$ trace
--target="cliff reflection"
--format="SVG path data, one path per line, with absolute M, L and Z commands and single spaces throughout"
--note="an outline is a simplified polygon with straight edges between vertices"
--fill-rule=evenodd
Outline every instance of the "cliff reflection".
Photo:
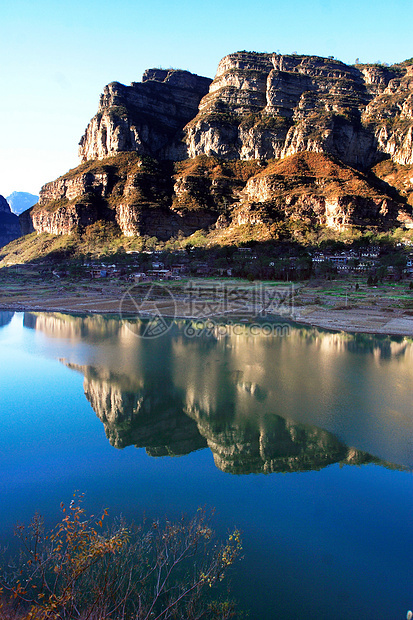
M 185 322 L 176 322 L 169 333 L 159 338 L 146 340 L 138 337 L 120 320 L 101 317 L 67 317 L 63 315 L 33 315 L 26 316 L 25 323 L 51 337 L 86 345 L 65 351 L 65 365 L 83 374 L 85 395 L 103 424 L 110 443 L 117 448 L 133 445 L 144 448 L 152 456 L 179 455 L 208 446 L 212 451 L 216 465 L 223 471 L 240 474 L 297 471 L 322 468 L 332 463 L 358 464 L 372 462 L 392 462 L 402 466 L 411 466 L 412 413 L 410 388 L 413 377 L 413 346 L 408 339 L 332 333 L 311 328 L 292 327 L 288 337 L 249 336 L 248 331 L 218 329 L 207 336 L 188 338 Z
M 3 327 L 7 326 L 12 320 L 15 313 L 16 312 L 10 311 L 0 311 L 0 328 Z
M 182 455 L 207 446 L 205 439 L 200 435 L 195 421 L 185 415 L 182 405 L 183 401 L 183 394 L 171 384 L 166 382 L 152 385 L 150 381 L 145 385 L 136 378 L 98 371 L 97 368 L 68 365 L 73 369 L 83 373 L 85 395 L 104 426 L 106 435 L 112 445 L 117 448 L 123 448 L 130 445 L 144 447 L 151 456 Z

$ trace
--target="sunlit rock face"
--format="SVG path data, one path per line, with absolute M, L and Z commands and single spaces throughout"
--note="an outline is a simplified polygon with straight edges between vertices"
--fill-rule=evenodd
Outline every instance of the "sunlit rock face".
M 209 228 L 235 230 L 242 225 L 265 226 L 270 237 L 273 224 L 280 221 L 299 222 L 311 226 L 322 226 L 341 231 L 353 226 L 374 225 L 383 230 L 396 226 L 413 228 L 412 207 L 370 182 L 368 176 L 323 153 L 312 153 L 305 151 L 266 165 L 256 162 L 224 162 L 214 157 L 201 156 L 174 165 L 149 162 L 134 153 L 121 153 L 102 162 L 94 162 L 86 174 L 81 167 L 42 187 L 39 203 L 19 217 L 25 234 L 33 230 L 55 234 L 73 234 L 102 219 L 116 224 L 125 236 L 154 236 L 164 241 L 179 234 L 187 235 Z
M 309 226 L 323 226 L 341 232 L 353 226 L 374 226 L 382 230 L 413 227 L 411 172 L 405 168 L 413 165 L 413 64 L 409 61 L 389 67 L 374 65 L 349 66 L 333 58 L 236 51 L 220 60 L 214 80 L 179 70 L 148 69 L 140 81 L 127 86 L 114 82 L 104 88 L 97 113 L 89 123 L 81 140 L 79 152 L 83 165 L 41 188 L 39 203 L 21 216 L 20 221 L 24 234 L 34 231 L 56 234 L 73 234 L 100 220 L 112 222 L 126 236 L 154 236 L 165 241 L 179 234 L 189 236 L 198 230 L 225 231 L 230 235 L 243 226 L 257 227 L 260 239 L 273 239 L 279 221 L 301 222 Z M 363 180 L 360 171 L 366 172 L 387 158 L 397 168 L 393 191 L 367 174 Z M 387 181 L 393 177 L 382 167 L 373 172 Z M 235 166 L 234 162 L 254 162 L 256 167 Z M 287 166 L 269 164 L 274 159 Z M 333 166 L 336 180 L 329 174 Z
M 211 80 L 186 71 L 150 69 L 143 74 L 142 82 L 135 82 L 128 86 L 115 82 L 106 86 L 100 100 L 98 112 L 89 124 L 80 142 L 79 153 L 82 161 L 101 159 L 121 151 L 135 151 L 141 155 L 173 159 L 179 159 L 185 155 L 185 149 L 181 142 L 183 126 L 197 114 L 199 101 L 207 92 Z
M 304 152 L 268 166 L 259 173 L 248 180 L 241 194 L 244 210 L 252 205 L 257 213 L 256 205 L 262 205 L 268 222 L 272 209 L 294 220 L 315 224 L 342 231 L 352 225 L 362 226 L 372 222 L 381 227 L 389 227 L 393 224 L 413 228 L 413 220 L 410 206 L 403 206 L 379 189 L 372 187 L 365 175 L 323 154 Z
M 355 167 L 370 167 L 387 153 L 397 164 L 413 164 L 412 143 L 412 93 L 413 65 L 408 62 L 388 67 L 373 65 L 350 66 L 335 59 L 313 56 L 272 54 L 251 52 L 236 52 L 225 57 L 220 61 L 214 80 L 178 70 L 148 69 L 141 80 L 126 86 L 115 81 L 104 88 L 97 113 L 90 122 L 80 142 L 79 153 L 82 161 L 100 159 L 124 151 L 134 151 L 142 155 L 175 160 L 206 154 L 231 159 L 261 159 L 282 158 L 301 151 L 326 152 Z M 182 141 L 182 129 L 186 137 Z
M 154 236 L 166 240 L 179 233 L 189 235 L 198 230 L 214 224 L 219 216 L 219 211 L 207 197 L 207 178 L 203 192 L 197 192 L 198 197 L 203 194 L 204 198 L 193 208 L 188 209 L 188 200 L 181 197 L 189 193 L 185 190 L 176 190 L 179 196 L 174 193 L 174 183 L 176 188 L 184 184 L 188 176 L 184 174 L 174 177 L 172 164 L 155 162 L 134 153 L 120 153 L 102 163 L 98 161 L 91 164 L 88 171 L 84 172 L 83 166 L 73 170 L 55 181 L 46 184 L 41 188 L 39 203 L 21 215 L 20 219 L 24 234 L 34 231 L 60 235 L 70 235 L 100 220 L 116 224 L 124 236 Z M 216 192 L 218 199 L 225 191 L 220 192 L 218 188 Z
M 204 153 L 229 158 L 254 159 L 282 158 L 301 151 L 328 152 L 354 167 L 369 167 L 387 153 L 397 162 L 405 165 L 413 163 L 412 144 L 412 64 L 408 63 L 387 68 L 371 65 L 349 66 L 332 58 L 239 52 L 226 56 L 219 64 L 217 73 L 208 93 L 200 102 L 199 114 L 186 128 L 189 157 Z
M 378 151 L 389 155 L 394 162 L 404 165 L 413 165 L 413 63 L 406 61 L 403 65 L 401 70 L 394 73 L 392 67 L 387 69 L 381 68 L 380 83 L 375 96 L 363 111 L 362 123 L 374 133 Z

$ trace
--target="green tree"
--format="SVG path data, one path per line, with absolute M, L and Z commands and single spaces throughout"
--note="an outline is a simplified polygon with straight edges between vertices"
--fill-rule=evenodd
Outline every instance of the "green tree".
M 383 256 L 381 262 L 384 267 L 392 267 L 394 272 L 395 279 L 400 280 L 403 274 L 403 270 L 406 268 L 407 262 L 407 257 L 404 253 L 399 251 L 400 252 L 392 252 Z

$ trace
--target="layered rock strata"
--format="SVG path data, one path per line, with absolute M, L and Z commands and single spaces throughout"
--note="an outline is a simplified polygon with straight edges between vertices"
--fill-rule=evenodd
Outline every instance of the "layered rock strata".
M 117 224 L 121 233 L 127 236 L 149 235 L 165 240 L 177 235 L 190 235 L 199 229 L 229 231 L 240 226 L 265 227 L 264 238 L 277 238 L 278 222 L 301 222 L 308 226 L 319 225 L 342 231 L 351 226 L 385 229 L 397 226 L 412 228 L 413 164 L 413 63 L 409 61 L 389 67 L 378 65 L 349 66 L 335 59 L 310 56 L 238 52 L 221 59 L 214 80 L 178 70 L 148 69 L 140 82 L 127 86 L 114 82 L 105 87 L 96 116 L 91 120 L 80 143 L 81 166 L 42 188 L 38 204 L 20 217 L 22 230 L 66 234 L 81 231 L 98 220 L 106 220 Z
M 33 230 L 55 234 L 69 234 L 84 229 L 98 220 L 114 221 L 125 236 L 155 236 L 163 240 L 182 234 L 189 235 L 200 229 L 216 228 L 223 231 L 246 225 L 263 225 L 271 236 L 273 226 L 279 222 L 296 222 L 310 226 L 318 225 L 341 231 L 352 226 L 372 226 L 383 230 L 396 226 L 413 228 L 412 209 L 402 195 L 390 195 L 385 186 L 373 185 L 369 177 L 325 154 L 304 152 L 267 165 L 255 161 L 241 162 L 228 162 L 217 158 L 202 156 L 173 165 L 160 164 L 133 154 L 121 154 L 103 161 L 88 164 L 89 170 L 85 172 L 84 165 L 41 189 L 39 204 L 20 217 L 24 233 Z
M 413 163 L 412 140 L 413 63 L 386 67 L 371 65 L 349 66 L 335 59 L 310 56 L 289 56 L 239 52 L 222 58 L 208 94 L 200 102 L 198 115 L 186 126 L 186 141 L 190 158 L 200 154 L 216 155 L 227 158 L 258 159 L 281 158 L 303 151 L 326 152 L 334 155 L 350 165 L 367 168 L 388 154 L 397 162 L 405 165 Z
M 150 69 L 145 72 L 141 82 L 133 83 L 129 86 L 114 82 L 106 86 L 100 100 L 98 112 L 89 124 L 80 142 L 79 153 L 81 160 L 101 159 L 121 151 L 134 151 L 142 155 L 148 155 L 159 158 L 178 159 L 186 154 L 181 141 L 183 128 L 197 113 L 200 99 L 207 93 L 211 80 L 185 71 L 173 70 Z
M 145 72 L 141 82 L 126 86 L 115 82 L 106 86 L 101 97 L 97 115 L 91 120 L 81 141 L 79 153 L 83 161 L 99 158 L 122 151 L 132 151 L 157 157 L 175 160 L 205 154 L 227 158 L 254 159 L 281 158 L 305 150 L 331 153 L 350 165 L 361 167 L 371 166 L 387 154 L 396 162 L 404 165 L 413 164 L 412 141 L 413 63 L 404 63 L 390 67 L 375 65 L 349 66 L 335 59 L 309 56 L 238 52 L 225 57 L 220 61 L 214 81 L 182 71 L 151 69 Z M 180 140 L 185 126 L 185 144 Z

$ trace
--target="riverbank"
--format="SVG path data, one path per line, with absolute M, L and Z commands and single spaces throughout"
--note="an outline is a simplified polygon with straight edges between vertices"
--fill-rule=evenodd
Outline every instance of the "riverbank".
M 276 282 L 251 282 L 227 279 L 195 279 L 184 281 L 133 284 L 117 280 L 93 280 L 45 279 L 34 272 L 15 275 L 0 273 L 0 310 L 59 312 L 79 314 L 152 315 L 157 312 L 166 316 L 207 319 L 216 316 L 243 316 L 250 321 L 259 316 L 281 316 L 301 323 L 338 331 L 359 332 L 406 336 L 413 336 L 413 291 L 409 287 L 409 282 L 387 283 L 373 287 L 367 285 L 360 280 L 351 279 L 331 281 L 315 281 L 294 283 Z

